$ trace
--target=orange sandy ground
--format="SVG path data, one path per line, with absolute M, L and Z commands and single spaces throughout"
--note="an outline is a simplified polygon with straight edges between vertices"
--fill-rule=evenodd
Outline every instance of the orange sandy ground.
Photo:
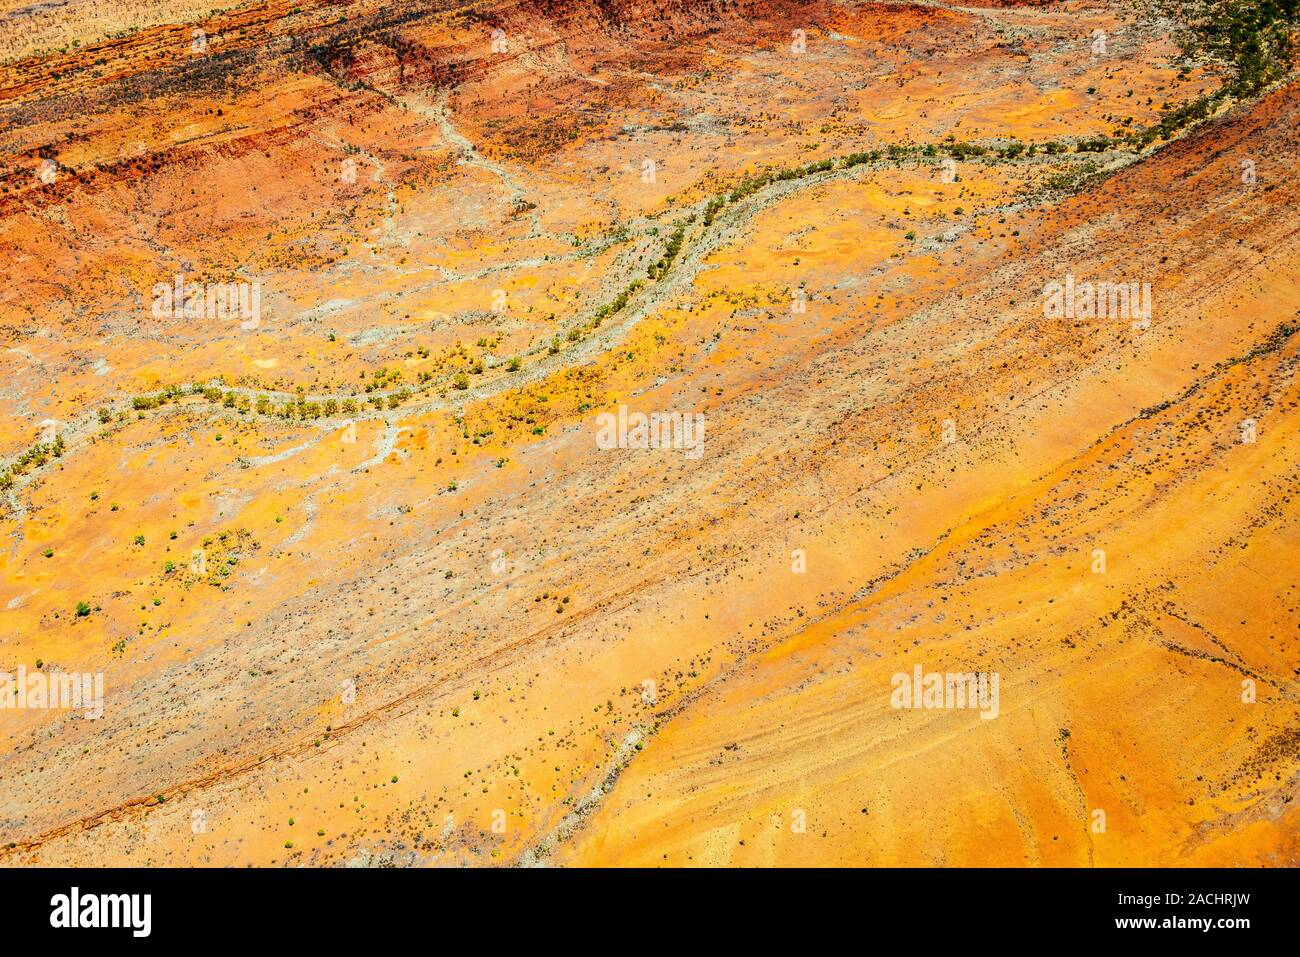
M 935 6 L 753 4 L 741 15 L 673 6 L 612 32 L 585 7 L 556 22 L 504 3 L 486 21 L 431 13 L 382 30 L 362 29 L 377 9 L 348 7 L 361 35 L 319 61 L 285 52 L 283 37 L 346 29 L 332 5 L 242 7 L 207 32 L 234 59 L 191 63 L 183 4 L 101 54 L 56 51 L 65 39 L 7 35 L 1 153 L 14 158 L 0 206 L 3 456 L 27 448 L 50 417 L 67 426 L 68 451 L 17 485 L 0 520 L 0 667 L 104 672 L 106 715 L 0 711 L 0 854 L 8 864 L 1269 865 L 1297 864 L 1297 474 L 1297 339 L 1276 329 L 1300 315 L 1295 179 L 1300 88 L 1285 86 L 1068 198 L 1041 189 L 1080 161 L 962 163 L 949 184 L 935 161 L 865 166 L 732 204 L 710 232 L 693 222 L 684 254 L 642 313 L 572 343 L 563 334 L 657 258 L 673 223 L 750 172 L 900 143 L 1058 139 L 1103 135 L 1214 85 L 1200 70 L 1180 79 L 1172 45 L 1098 3 L 958 10 Z M 304 422 L 265 418 L 193 397 L 139 415 L 120 404 L 133 394 L 195 380 L 312 396 L 353 393 L 380 368 L 435 384 L 402 408 Z M 213 280 L 258 277 L 265 307 L 258 329 L 152 317 L 149 289 L 180 272 Z M 705 455 L 597 450 L 594 416 L 620 406 L 705 413 Z M 1153 324 L 1044 318 L 1042 288 L 1066 276 L 1152 284 Z M 998 671 L 1000 714 L 892 709 L 890 678 L 920 663 L 927 671 Z M 489 366 L 464 394 L 445 383 L 477 357 Z M 487 22 L 504 23 L 514 53 L 493 61 Z M 47 153 L 60 163 L 54 185 L 31 175 Z M 110 82 L 142 83 L 131 96 L 95 98 Z M 1089 53 L 1094 28 L 1113 36 L 1107 58 Z M 792 29 L 806 30 L 808 53 L 788 53 Z M 499 362 L 525 357 L 516 381 Z

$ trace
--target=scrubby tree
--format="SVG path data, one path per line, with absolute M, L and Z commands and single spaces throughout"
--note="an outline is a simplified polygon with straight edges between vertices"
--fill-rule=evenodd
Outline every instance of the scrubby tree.
M 1248 96 L 1284 76 L 1297 49 L 1296 29 L 1300 22 L 1300 0 L 1163 0 L 1166 11 L 1185 26 L 1179 40 L 1188 56 L 1204 56 L 1231 67 L 1234 75 L 1228 86 L 1233 94 Z

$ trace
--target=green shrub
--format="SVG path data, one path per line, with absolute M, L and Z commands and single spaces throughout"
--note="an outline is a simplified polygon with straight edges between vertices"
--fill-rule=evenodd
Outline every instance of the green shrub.
M 1179 38 L 1185 54 L 1193 57 L 1206 56 L 1230 67 L 1234 76 L 1227 86 L 1228 91 L 1237 96 L 1251 95 L 1285 76 L 1297 47 L 1295 32 L 1300 19 L 1300 0 L 1164 0 L 1163 5 L 1173 18 L 1189 26 Z

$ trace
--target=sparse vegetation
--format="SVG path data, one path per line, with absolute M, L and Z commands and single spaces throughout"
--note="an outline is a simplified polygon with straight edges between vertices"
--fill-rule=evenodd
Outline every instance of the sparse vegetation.
M 1169 15 L 1186 26 L 1178 35 L 1185 54 L 1192 57 L 1205 57 L 1230 71 L 1225 90 L 1227 94 L 1237 97 L 1253 95 L 1286 75 L 1297 47 L 1296 30 L 1300 23 L 1300 0 L 1163 0 L 1163 7 Z

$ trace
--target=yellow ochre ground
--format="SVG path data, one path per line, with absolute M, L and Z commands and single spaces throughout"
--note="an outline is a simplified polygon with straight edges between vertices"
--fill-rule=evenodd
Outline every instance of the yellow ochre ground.
M 8 865 L 1295 866 L 1300 860 L 1300 602 L 1294 560 L 1300 548 L 1300 219 L 1300 86 L 1286 82 L 1144 152 L 1078 149 L 1217 87 L 1212 69 L 1185 69 L 1172 40 L 1122 3 L 576 2 L 544 14 L 523 0 L 433 9 L 432 5 L 251 3 L 218 14 L 187 4 L 78 3 L 39 29 L 17 16 L 0 28 L 0 459 L 6 468 L 50 433 L 64 443 L 0 493 L 0 671 L 102 673 L 104 716 L 59 709 L 0 709 L 0 861 Z M 703 452 L 598 448 L 597 415 L 619 409 L 702 413 Z M 155 315 L 152 290 L 179 275 L 200 283 L 258 282 L 258 322 Z M 999 675 L 998 711 L 893 708 L 892 678 L 924 671 Z M 1149 284 L 1150 318 L 1046 315 L 1045 287 L 1070 281 Z M 982 144 L 988 152 L 945 163 L 944 143 Z M 656 271 L 677 228 L 681 247 Z

